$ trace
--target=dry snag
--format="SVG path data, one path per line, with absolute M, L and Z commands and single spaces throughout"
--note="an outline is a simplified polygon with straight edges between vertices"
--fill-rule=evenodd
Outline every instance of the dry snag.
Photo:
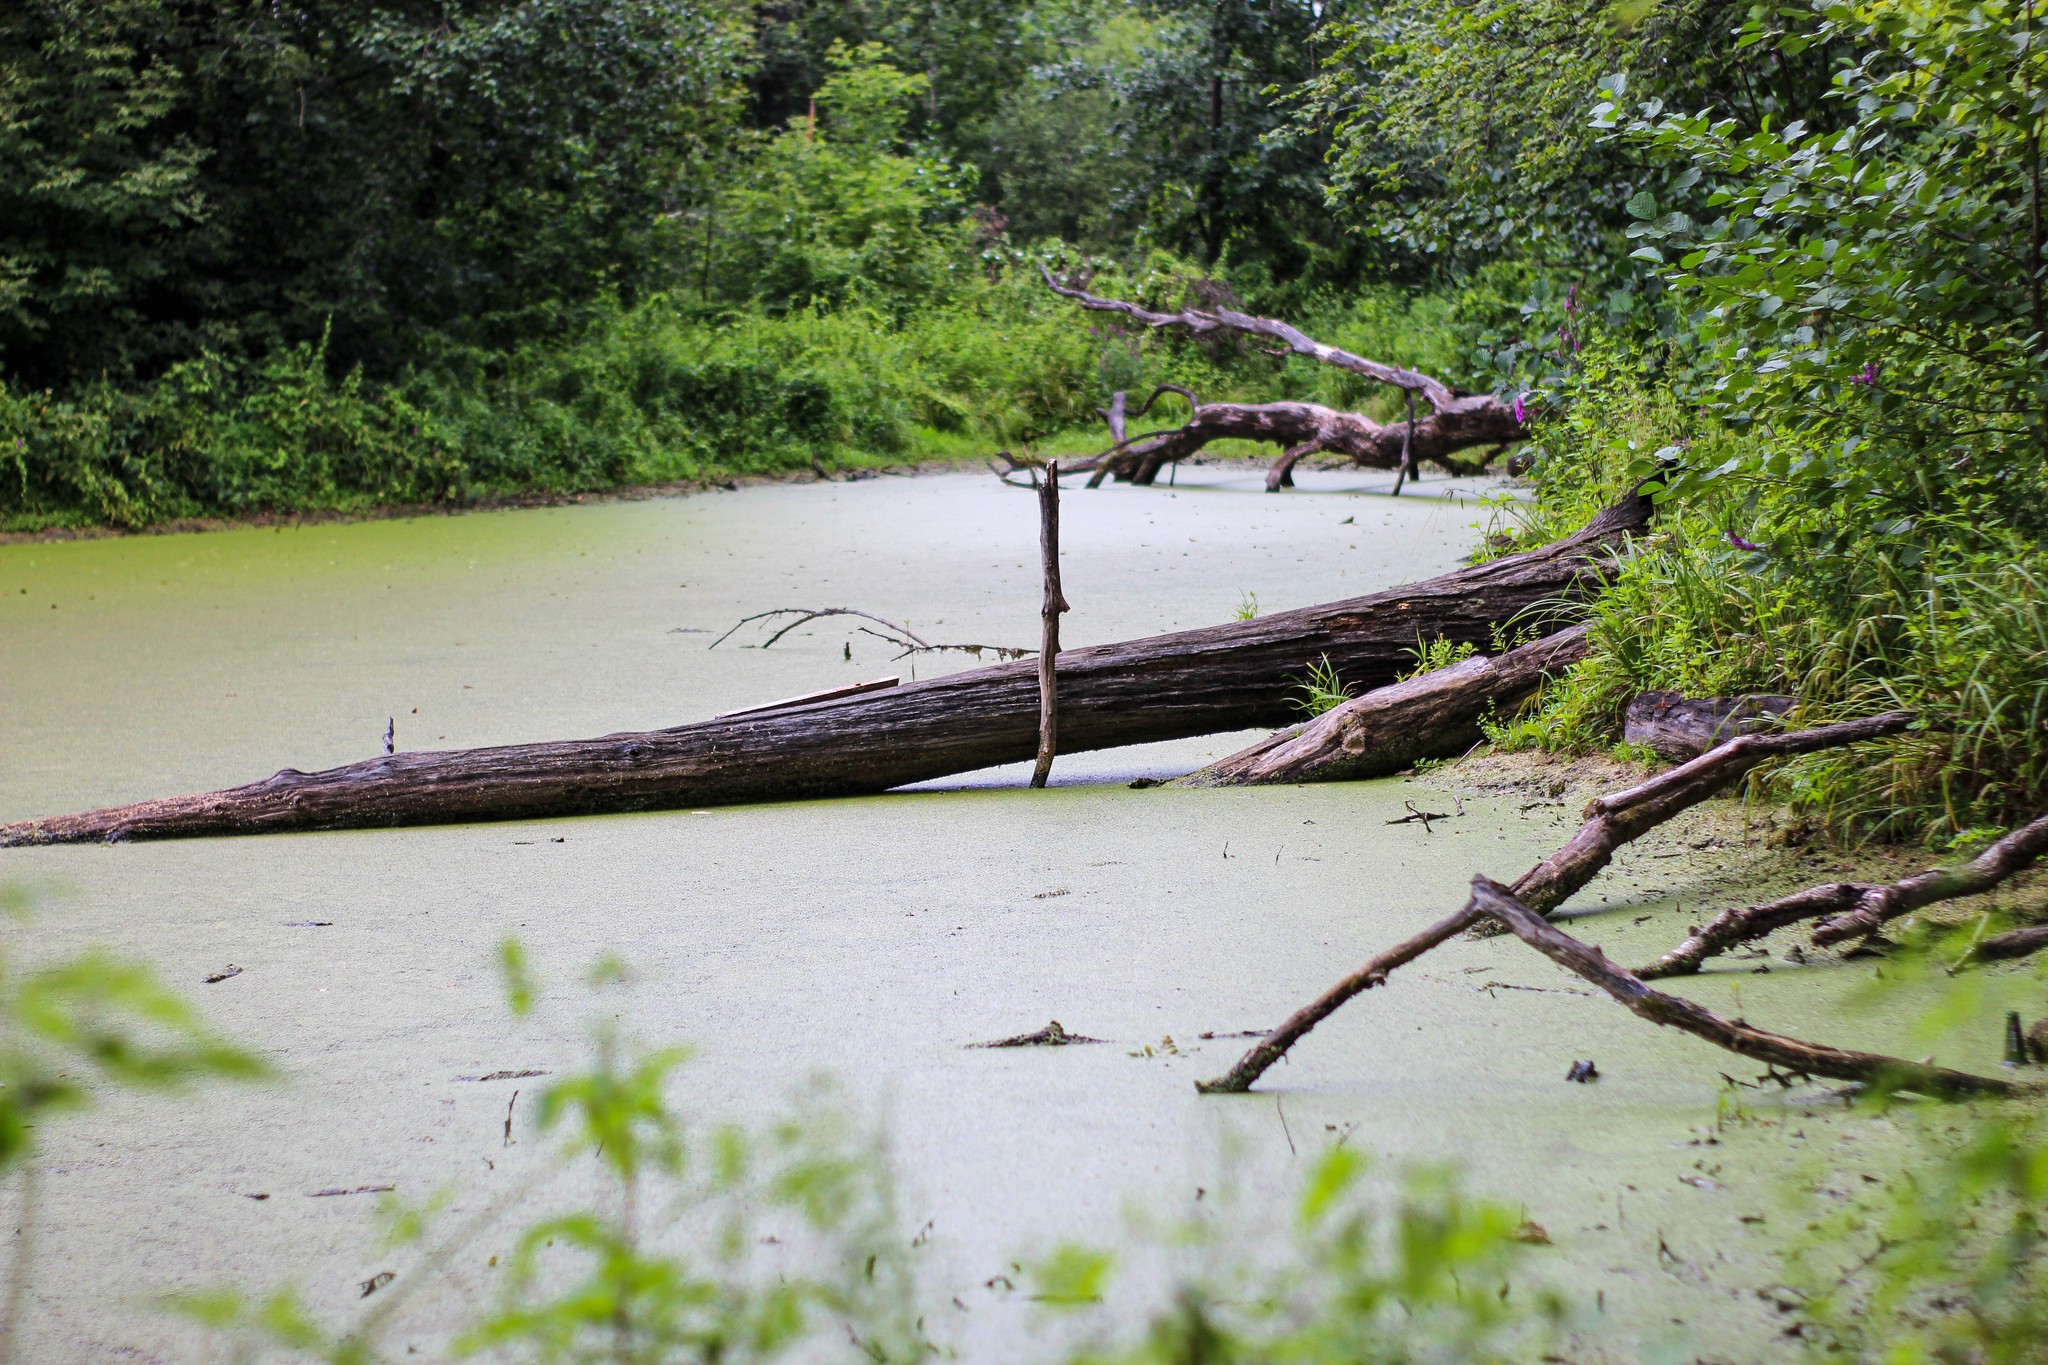
M 1587 808 L 1585 822 L 1565 846 L 1520 877 L 1510 888 L 1519 901 L 1543 915 L 1555 910 L 1606 866 L 1618 848 L 1721 791 L 1766 761 L 1891 735 L 1903 730 L 1914 719 L 1910 713 L 1897 712 L 1786 734 L 1741 736 L 1632 788 L 1595 799 Z M 1483 921 L 1483 911 L 1472 903 L 1371 959 L 1294 1014 L 1252 1048 L 1225 1076 L 1196 1084 L 1205 1093 L 1245 1092 L 1300 1039 L 1352 997 L 1384 982 L 1393 971 Z
M 1041 546 L 1044 580 L 1042 607 L 1042 641 L 1037 663 L 1040 700 L 1038 752 L 1030 787 L 1042 788 L 1046 785 L 1057 748 L 1058 714 L 1056 662 L 1059 651 L 1059 615 L 1071 609 L 1062 593 L 1059 562 L 1059 463 L 1050 461 L 1039 493 Z
M 1292 471 L 1298 460 L 1320 452 L 1347 457 L 1357 466 L 1399 471 L 1395 492 L 1428 460 L 1458 473 L 1478 472 L 1496 449 L 1527 438 L 1528 430 L 1513 405 L 1491 395 L 1460 394 L 1433 376 L 1361 357 L 1315 340 L 1289 324 L 1220 307 L 1159 312 L 1062 284 L 1041 264 L 1041 273 L 1050 289 L 1089 310 L 1119 314 L 1153 329 L 1180 328 L 1191 334 L 1234 333 L 1278 342 L 1275 356 L 1300 355 L 1403 390 L 1407 400 L 1407 420 L 1383 425 L 1360 414 L 1306 402 L 1204 403 L 1187 390 L 1163 384 L 1137 410 L 1128 409 L 1126 395 L 1119 391 L 1103 414 L 1114 444 L 1098 454 L 1066 464 L 1069 473 L 1093 471 L 1092 487 L 1106 474 L 1141 485 L 1154 482 L 1161 470 L 1219 440 L 1242 439 L 1283 448 L 1267 477 L 1268 492 L 1292 486 Z M 1167 391 L 1185 397 L 1193 410 L 1183 425 L 1129 435 L 1127 418 L 1143 415 Z M 1031 467 L 1005 454 L 1009 474 Z M 1417 418 L 1416 397 L 1429 403 L 1429 416 Z M 1459 453 L 1483 447 L 1488 453 L 1461 459 Z

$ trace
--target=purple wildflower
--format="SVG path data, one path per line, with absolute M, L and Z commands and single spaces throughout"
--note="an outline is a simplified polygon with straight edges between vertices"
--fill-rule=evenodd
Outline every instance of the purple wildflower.
M 1879 365 L 1875 360 L 1866 363 L 1861 372 L 1851 378 L 1851 383 L 1860 386 L 1873 389 L 1879 376 Z
M 1733 547 L 1743 551 L 1760 552 L 1766 548 L 1762 545 L 1749 541 L 1738 535 L 1731 530 L 1725 533 L 1728 541 Z
M 1523 394 L 1518 394 L 1514 400 L 1513 407 L 1514 416 L 1518 424 L 1526 424 L 1527 418 L 1527 411 Z
M 1576 300 L 1577 285 L 1575 283 L 1568 287 L 1567 297 L 1565 303 L 1565 311 L 1569 314 L 1576 312 L 1578 306 Z

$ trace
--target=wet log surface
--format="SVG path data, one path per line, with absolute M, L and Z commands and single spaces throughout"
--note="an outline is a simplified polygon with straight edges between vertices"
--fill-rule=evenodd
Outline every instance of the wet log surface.
M 856 795 L 1030 758 L 1038 752 L 1040 689 L 1035 661 L 988 667 L 833 701 L 596 739 L 390 755 L 311 774 L 289 769 L 248 786 L 0 826 L 0 846 L 450 823 Z M 1310 661 L 1326 656 L 1342 675 L 1367 688 L 1389 684 L 1410 664 L 1418 639 L 1488 642 L 1497 627 L 1556 624 L 1566 601 L 1594 590 L 1622 542 L 1648 524 L 1649 499 L 1631 495 L 1558 544 L 1368 596 L 1229 624 L 1061 653 L 1059 662 L 1060 749 L 1073 752 L 1285 724 L 1292 718 L 1294 692 Z

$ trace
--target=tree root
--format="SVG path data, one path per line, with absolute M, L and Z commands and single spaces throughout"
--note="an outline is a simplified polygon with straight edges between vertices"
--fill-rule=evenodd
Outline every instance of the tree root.
M 1914 719 L 1910 712 L 1893 713 L 1785 734 L 1741 736 L 1634 787 L 1596 799 L 1587 806 L 1585 823 L 1567 844 L 1514 882 L 1513 895 L 1542 915 L 1553 911 L 1603 869 L 1619 847 L 1726 788 L 1766 761 L 1891 735 L 1903 730 Z M 1396 947 L 1374 957 L 1293 1015 L 1249 1051 L 1225 1076 L 1196 1084 L 1203 1093 L 1245 1092 L 1302 1037 L 1352 997 L 1384 982 L 1391 971 L 1488 919 L 1471 903 Z
M 1821 947 L 1872 935 L 1887 922 L 1931 904 L 1985 891 L 2028 867 L 2048 851 L 2048 814 L 1994 842 L 1972 861 L 1955 867 L 1930 869 L 1893 884 L 1830 883 L 1811 887 L 1765 904 L 1724 911 L 1639 974 L 1648 980 L 1698 972 L 1704 960 L 1790 924 L 1819 919 L 1812 941 Z M 1979 946 L 1974 956 L 1984 956 L 1993 940 Z

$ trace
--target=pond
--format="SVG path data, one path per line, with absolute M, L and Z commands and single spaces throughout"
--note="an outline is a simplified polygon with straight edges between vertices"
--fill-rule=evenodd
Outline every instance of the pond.
M 1476 1190 L 1519 1204 L 1552 1238 L 1539 1264 L 1583 1304 L 1579 1360 L 1636 1360 L 1646 1343 L 1754 1361 L 1788 1353 L 1765 1286 L 1787 1178 L 1897 1142 L 1889 1122 L 1744 1091 L 1755 1117 L 1715 1133 L 1722 1072 L 1756 1068 L 1639 1022 L 1510 940 L 1458 941 L 1330 1020 L 1250 1097 L 1198 1097 L 1191 1083 L 1228 1067 L 1248 1030 L 1267 1028 L 1371 952 L 1455 907 L 1475 870 L 1510 879 L 1560 843 L 1575 811 L 1451 787 L 1456 772 L 1312 788 L 1132 791 L 1129 778 L 1182 772 L 1246 743 L 1242 734 L 1061 759 L 1051 791 L 1026 791 L 1022 766 L 867 799 L 445 828 L 16 850 L 0 854 L 0 880 L 36 888 L 38 917 L 10 933 L 31 957 L 94 943 L 151 961 L 224 1031 L 274 1063 L 277 1083 L 115 1101 L 48 1132 L 28 1329 L 31 1359 L 204 1360 L 204 1340 L 155 1301 L 163 1290 L 292 1283 L 337 1324 L 358 1309 L 359 1283 L 415 1254 L 379 1252 L 371 1197 L 307 1197 L 318 1190 L 390 1185 L 414 1200 L 445 1190 L 455 1218 L 508 1198 L 548 1162 L 549 1142 L 516 1123 L 544 1077 L 469 1078 L 575 1067 L 600 1014 L 642 1039 L 694 1046 L 678 1102 L 690 1114 L 764 1117 L 820 1071 L 885 1128 L 936 1336 L 971 1360 L 1019 1359 L 1036 1311 L 995 1277 L 1059 1240 L 1124 1241 L 1133 1204 L 1172 1217 L 1227 1184 L 1248 1207 L 1276 1206 L 1317 1152 L 1340 1140 L 1398 1162 L 1456 1161 Z M 402 750 L 648 729 L 872 676 L 909 672 L 880 640 L 823 620 L 768 649 L 707 645 L 743 615 L 779 606 L 859 606 L 943 639 L 1032 645 L 1039 592 L 1034 499 L 983 474 L 949 473 L 412 519 L 0 547 L 0 821 L 240 783 L 285 766 L 311 770 L 379 753 L 388 720 Z M 1074 490 L 1062 512 L 1070 646 L 1226 621 L 1250 594 L 1268 611 L 1358 594 L 1452 569 L 1475 537 L 1483 485 L 1431 479 L 1396 500 L 1380 475 L 1311 475 L 1290 495 L 1264 496 L 1254 472 L 1183 469 L 1175 487 Z M 1644 960 L 1680 938 L 1716 868 L 1647 840 L 1579 898 L 1613 956 Z M 1849 980 L 1729 971 L 1684 988 L 1712 1005 L 1847 1045 L 1906 1049 L 1901 1022 L 1848 1010 Z M 489 1281 L 528 1208 L 480 1233 L 439 1292 L 414 1300 L 399 1339 L 430 1353 Z M 524 940 L 548 994 L 529 1020 L 507 1014 L 494 951 L 507 934 Z M 1110 1045 L 990 1051 L 966 1047 L 1053 1021 Z M 626 989 L 596 995 L 581 983 L 607 952 L 631 965 Z M 1420 798 L 1443 810 L 1456 794 L 1464 815 L 1429 827 L 1387 823 Z M 1581 1057 L 1598 1060 L 1597 1085 L 1563 1083 Z

